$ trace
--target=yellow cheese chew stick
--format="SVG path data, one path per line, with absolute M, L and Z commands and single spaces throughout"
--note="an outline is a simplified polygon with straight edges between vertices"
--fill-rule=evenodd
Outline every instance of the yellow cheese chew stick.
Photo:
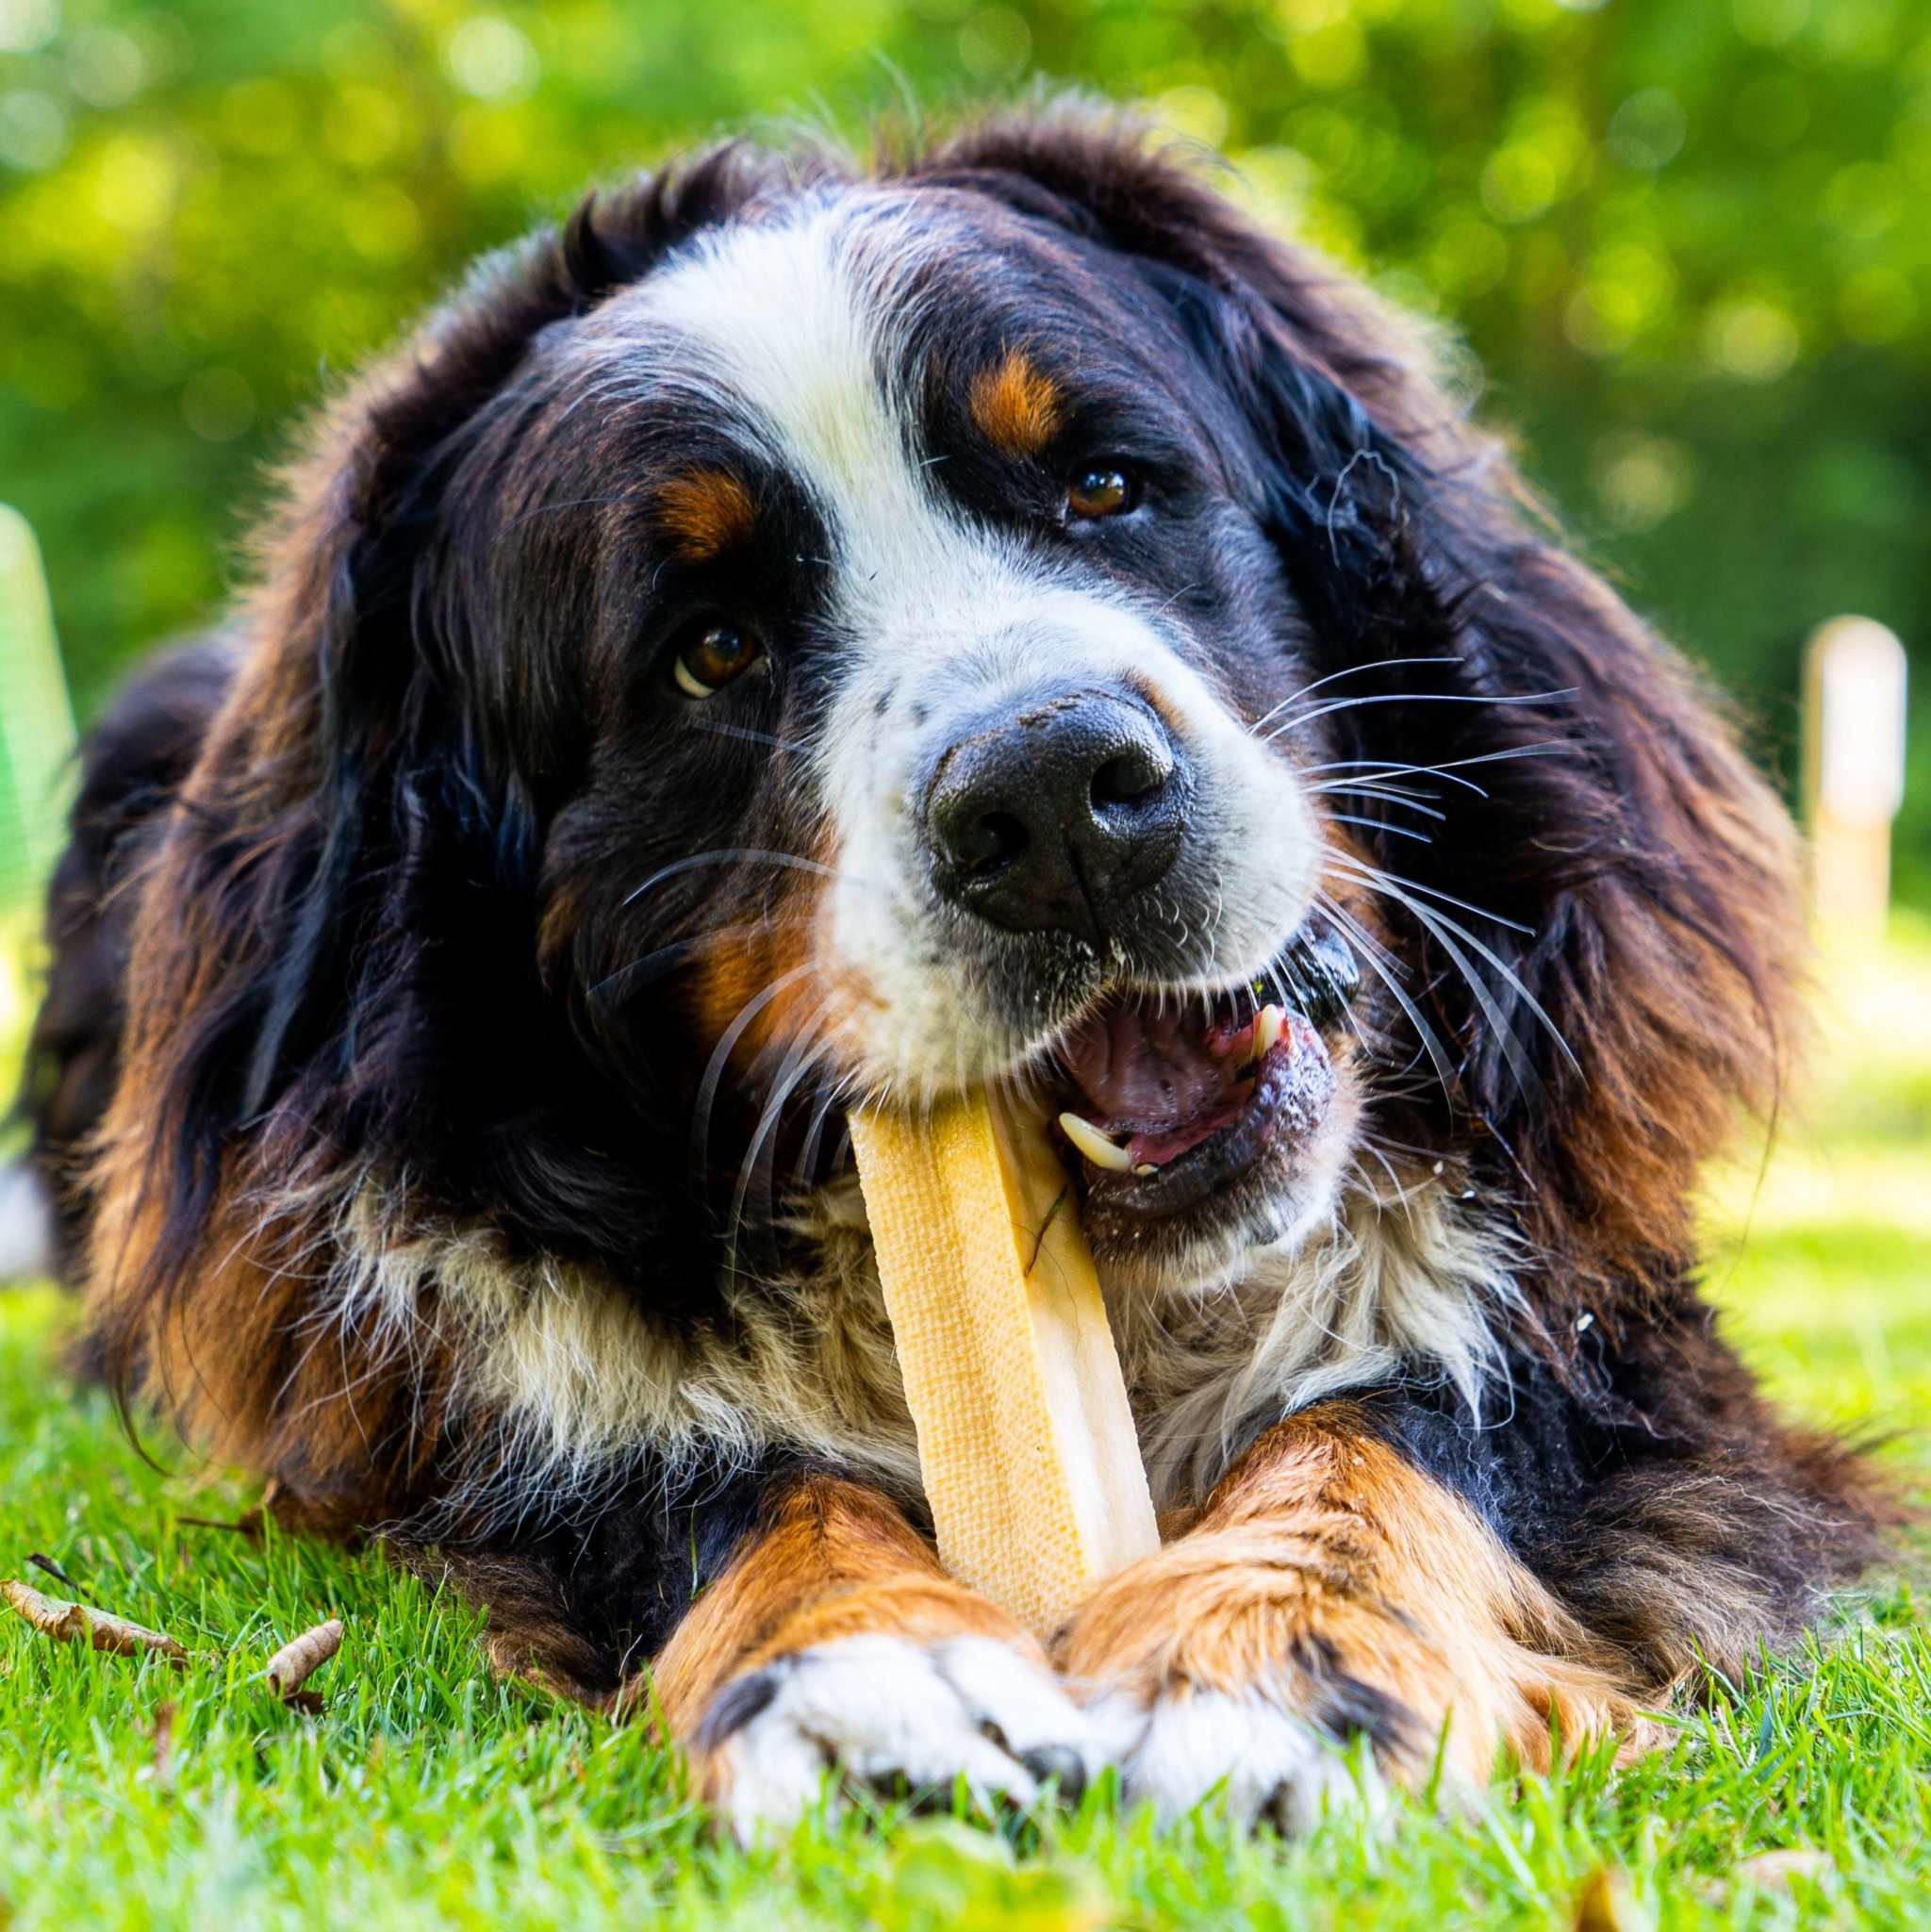
M 952 1574 L 1044 1636 L 1059 1627 L 1096 1579 L 1158 1547 L 1158 1532 L 1117 1355 L 1069 1181 L 1040 1123 L 978 1090 L 943 1106 L 928 1118 L 870 1112 L 851 1117 L 852 1139 L 941 1559 Z

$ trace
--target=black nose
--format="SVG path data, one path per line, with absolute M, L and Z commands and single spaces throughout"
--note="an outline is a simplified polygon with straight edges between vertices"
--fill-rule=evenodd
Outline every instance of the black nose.
M 940 760 L 927 796 L 926 814 L 937 887 L 955 902 L 1000 926 L 1015 931 L 1066 930 L 1097 940 L 1104 936 L 1123 900 L 1161 880 L 1172 865 L 1183 834 L 1188 778 L 1180 751 L 1157 718 L 1135 702 L 1089 691 L 1058 695 L 986 722 L 953 743 Z

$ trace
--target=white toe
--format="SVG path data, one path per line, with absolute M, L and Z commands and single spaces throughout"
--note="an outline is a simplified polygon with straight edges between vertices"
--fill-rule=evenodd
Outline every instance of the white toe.
M 1038 1797 L 1042 1777 L 1055 1775 L 1065 1784 L 1084 1779 L 1103 1761 L 1095 1729 L 1048 1672 L 1008 1644 L 991 1638 L 961 1637 L 929 1648 L 896 1636 L 866 1635 L 839 1639 L 784 1658 L 724 1693 L 754 1708 L 717 1745 L 726 1810 L 740 1840 L 786 1827 L 816 1802 L 831 1765 L 860 1781 L 885 1786 L 901 1779 L 912 1786 L 943 1790 L 961 1777 L 982 1806 L 999 1796 L 1023 1804 Z
M 783 1725 L 761 1727 L 755 1723 L 723 1747 L 729 1780 L 724 1808 L 739 1841 L 750 1843 L 766 1832 L 785 1829 L 807 1810 L 818 1795 L 827 1767 L 820 1747 L 794 1727 Z
M 996 1731 L 1010 1754 L 1041 1777 L 1058 1775 L 1064 1783 L 1084 1783 L 1097 1775 L 1106 1759 L 1099 1729 L 1066 1693 L 1057 1678 L 998 1639 L 964 1636 L 942 1645 L 935 1654 L 938 1667 L 977 1718 L 981 1728 Z
M 1129 1798 L 1151 1801 L 1164 1823 L 1181 1816 L 1221 1788 L 1230 1816 L 1245 1826 L 1264 1819 L 1296 1835 L 1312 1828 L 1328 1808 L 1362 1797 L 1346 1751 L 1318 1726 L 1252 1693 L 1239 1696 L 1198 1691 L 1162 1695 L 1148 1714 L 1145 1730 L 1124 1769 Z

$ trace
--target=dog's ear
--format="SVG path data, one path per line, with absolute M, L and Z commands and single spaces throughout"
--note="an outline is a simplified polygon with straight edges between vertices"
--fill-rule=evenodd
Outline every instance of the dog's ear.
M 142 1252 L 119 1263 L 165 1283 L 190 1268 L 218 1201 L 246 1185 L 264 1193 L 296 1184 L 292 1164 L 319 1158 L 416 1173 L 416 1150 L 454 1150 L 477 1192 L 569 1194 L 567 1179 L 489 1172 L 475 1138 L 494 1122 L 487 1160 L 537 1164 L 536 1134 L 505 1131 L 522 1071 L 557 1053 L 563 1024 L 540 998 L 534 934 L 543 809 L 537 774 L 486 703 L 447 589 L 451 492 L 476 425 L 513 381 L 538 338 L 645 273 L 668 248 L 754 190 L 756 157 L 734 146 L 584 204 L 569 223 L 487 264 L 444 312 L 325 413 L 286 480 L 284 507 L 262 538 L 240 670 L 157 843 L 132 951 L 129 1032 L 104 1177 L 119 1166 L 140 1175 Z M 585 1204 L 571 1199 L 555 1211 L 579 1224 Z
M 274 854 L 285 874 L 257 908 L 267 959 L 237 1104 L 243 1118 L 268 1108 L 345 1005 L 344 974 L 380 970 L 388 947 L 437 923 L 417 918 L 413 899 L 457 875 L 511 903 L 532 891 L 537 855 L 538 768 L 559 755 L 508 741 L 500 718 L 530 707 L 515 675 L 469 651 L 447 583 L 469 566 L 443 554 L 452 490 L 475 428 L 543 333 L 641 278 L 666 250 L 752 192 L 760 162 L 751 151 L 731 143 L 670 173 L 585 201 L 564 225 L 485 263 L 448 307 L 320 421 L 306 456 L 290 471 L 285 513 L 263 542 L 262 586 L 255 602 L 258 645 L 229 722 L 235 735 L 202 776 L 213 784 L 218 767 L 244 787 L 254 817 L 279 796 Z M 368 1043 L 342 1036 L 332 1043 L 338 1061 Z M 345 1063 L 326 1069 L 338 1088 L 354 1076 Z M 493 683 L 501 702 L 482 702 Z
M 1444 1046 L 1462 1130 L 1493 1136 L 1494 1164 L 1543 1244 L 1584 1272 L 1666 1277 L 1689 1250 L 1689 1181 L 1745 1107 L 1774 1107 L 1791 1036 L 1799 919 L 1790 823 L 1711 701 L 1678 657 L 1560 543 L 1494 438 L 1477 431 L 1433 375 L 1422 335 L 1318 257 L 1265 235 L 1131 122 L 1075 108 L 982 125 L 936 157 L 936 171 L 1131 258 L 1251 431 L 1255 501 L 1311 626 L 1323 701 L 1289 713 L 1288 735 L 1319 711 L 1327 758 L 1380 761 L 1393 783 L 1431 791 L 1439 823 L 1376 797 L 1347 800 L 1387 914 L 1406 943 L 1408 994 Z

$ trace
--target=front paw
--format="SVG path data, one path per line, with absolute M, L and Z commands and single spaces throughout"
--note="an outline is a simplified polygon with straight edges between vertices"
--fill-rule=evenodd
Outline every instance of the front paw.
M 770 1659 L 733 1679 L 715 1696 L 693 1742 L 705 1792 L 743 1841 L 795 1822 L 818 1798 L 828 1770 L 885 1792 L 899 1787 L 948 1793 L 960 1777 L 982 1808 L 1000 1798 L 1027 1804 L 1052 1779 L 1063 1796 L 1075 1797 L 1105 1759 L 1101 1728 L 1066 1693 L 1045 1662 L 1000 1637 L 966 1634 L 929 1642 L 880 1632 L 839 1637 Z
M 1197 1533 L 1115 1575 L 1090 1598 L 1057 1648 L 1065 1681 L 1109 1724 L 1127 1799 L 1147 1801 L 1171 1820 L 1220 1788 L 1235 1819 L 1304 1832 L 1333 1804 L 1363 1800 L 1378 1812 L 1391 1784 L 1424 1784 L 1438 1773 L 1452 1791 L 1480 1790 L 1505 1747 L 1530 1768 L 1548 1769 L 1555 1736 L 1572 1744 L 1607 1731 L 1629 1735 L 1633 1714 L 1612 1681 L 1595 1667 L 1528 1647 L 1489 1605 L 1464 1605 L 1459 1620 L 1437 1605 L 1398 1607 L 1377 1588 L 1374 1573 L 1350 1574 L 1338 1545 L 1309 1546 L 1282 1538 Z
M 1230 1819 L 1245 1828 L 1264 1823 L 1290 1836 L 1308 1832 L 1332 1808 L 1360 1802 L 1379 1814 L 1388 1792 L 1375 1758 L 1349 1747 L 1345 1730 L 1309 1710 L 1296 1707 L 1284 1682 L 1259 1682 L 1226 1691 L 1174 1679 L 1149 1693 L 1115 1689 L 1095 1702 L 1109 1729 L 1126 1802 L 1150 1804 L 1161 1822 L 1169 1825 L 1217 1794 Z

